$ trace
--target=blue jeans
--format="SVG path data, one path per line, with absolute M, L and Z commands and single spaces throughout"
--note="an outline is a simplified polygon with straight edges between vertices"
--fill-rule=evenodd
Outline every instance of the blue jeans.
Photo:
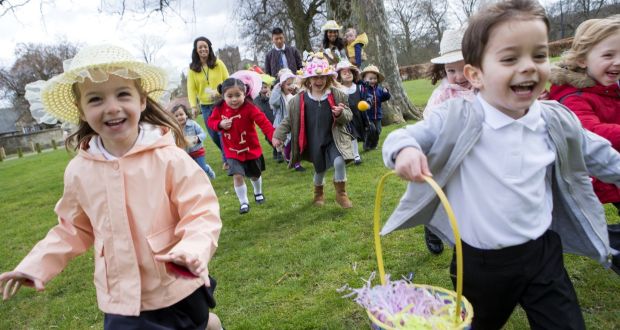
M 206 163 L 205 158 L 204 156 L 198 156 L 200 157 L 193 158 L 197 164 L 201 167 L 210 178 L 215 178 L 215 174 L 212 168 Z
M 222 138 L 220 132 L 212 130 L 207 123 L 208 119 L 211 114 L 213 109 L 213 105 L 200 105 L 203 117 L 207 131 L 211 139 L 218 148 L 220 149 L 222 157 L 222 161 L 226 163 L 226 158 L 224 152 L 222 148 L 223 143 L 222 142 Z

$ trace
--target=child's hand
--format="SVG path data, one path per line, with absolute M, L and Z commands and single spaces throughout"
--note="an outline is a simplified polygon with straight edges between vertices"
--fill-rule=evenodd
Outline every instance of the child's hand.
M 340 116 L 345 107 L 346 106 L 342 103 L 339 103 L 339 104 L 332 107 L 332 112 L 336 118 L 337 117 Z
M 169 253 L 165 255 L 156 255 L 155 259 L 162 262 L 170 262 L 175 264 L 186 268 L 193 274 L 200 277 L 204 280 L 207 287 L 210 286 L 210 282 L 208 276 L 205 272 L 207 266 L 194 255 L 189 255 L 173 253 Z
M 409 181 L 424 182 L 423 176 L 432 176 L 428 167 L 427 158 L 419 149 L 411 147 L 406 147 L 397 154 L 395 164 L 395 171 L 397 175 L 404 179 Z
M 274 137 L 272 139 L 272 145 L 276 148 L 280 148 L 282 145 L 282 141 Z
M 220 120 L 219 127 L 220 125 L 221 129 L 226 130 L 230 129 L 232 125 L 232 120 L 227 118 Z
M 198 141 L 198 137 L 196 136 L 187 136 L 185 137 L 186 143 L 190 146 L 194 146 Z
M 37 291 L 44 291 L 44 286 L 42 281 L 20 272 L 13 271 L 0 274 L 0 288 L 3 292 L 3 300 L 7 300 L 14 296 L 18 291 L 22 285 L 30 286 L 30 287 L 34 286 Z

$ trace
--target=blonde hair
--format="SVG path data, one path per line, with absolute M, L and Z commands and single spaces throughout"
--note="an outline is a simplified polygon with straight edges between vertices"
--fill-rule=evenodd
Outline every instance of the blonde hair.
M 134 79 L 135 85 L 141 96 L 146 98 L 146 108 L 141 113 L 139 122 L 146 122 L 157 126 L 169 128 L 172 132 L 177 146 L 184 148 L 186 143 L 183 137 L 183 132 L 174 116 L 163 108 L 160 104 L 147 95 L 144 91 L 141 84 L 140 79 Z M 89 124 L 80 117 L 77 130 L 67 138 L 67 142 L 65 146 L 67 150 L 73 149 L 76 150 L 83 145 L 93 136 L 97 134 L 90 126 Z M 81 95 L 77 83 L 73 83 L 72 90 L 78 105 Z M 78 106 L 80 113 L 84 111 Z
M 620 32 L 620 15 L 614 15 L 607 18 L 599 19 L 593 19 L 587 20 L 580 24 L 577 29 L 573 40 L 571 48 L 564 53 L 561 58 L 561 62 L 570 70 L 575 71 L 585 71 L 578 64 L 578 62 L 584 61 L 588 53 L 599 43 L 605 39 L 615 34 Z

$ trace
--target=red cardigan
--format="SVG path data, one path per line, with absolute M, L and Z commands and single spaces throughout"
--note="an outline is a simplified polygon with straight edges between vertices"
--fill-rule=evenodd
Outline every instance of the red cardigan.
M 232 109 L 224 102 L 214 107 L 207 123 L 210 129 L 222 132 L 222 140 L 225 157 L 242 161 L 257 159 L 262 155 L 262 150 L 255 126 L 258 125 L 267 138 L 271 140 L 275 129 L 265 115 L 260 109 L 250 102 L 246 101 L 239 109 Z M 220 121 L 224 118 L 234 118 L 230 129 L 226 130 L 222 130 L 219 126 Z
M 620 88 L 617 83 L 609 86 L 603 86 L 585 74 L 561 68 L 552 68 L 551 80 L 550 99 L 557 100 L 575 113 L 581 122 L 584 128 L 609 140 L 616 150 L 620 152 Z M 620 202 L 620 189 L 612 184 L 606 184 L 594 178 L 593 185 L 597 196 L 602 203 L 613 203 Z

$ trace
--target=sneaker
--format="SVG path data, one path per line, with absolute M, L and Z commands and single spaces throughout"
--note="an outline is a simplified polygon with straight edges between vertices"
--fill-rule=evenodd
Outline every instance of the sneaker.
M 437 255 L 437 254 L 441 254 L 444 248 L 443 243 L 440 238 L 433 233 L 426 227 L 424 227 L 424 232 L 425 242 L 427 247 L 430 252 Z
M 362 163 L 362 161 L 360 157 L 359 156 L 354 159 L 354 164 L 358 166 Z
M 239 213 L 242 214 L 248 213 L 250 208 L 249 204 L 245 203 L 242 203 L 240 206 Z
M 226 171 L 229 169 L 229 164 L 226 162 L 224 162 L 222 166 L 222 168 L 225 172 Z
M 206 168 L 208 170 L 206 171 L 207 175 L 212 179 L 215 179 L 216 177 L 216 175 L 212 168 L 211 168 L 208 164 Z
M 257 194 L 253 195 L 255 196 L 255 201 L 257 204 L 261 204 L 265 203 L 265 198 L 263 194 L 261 193 L 262 194 Z
M 296 171 L 301 172 L 305 172 L 306 170 L 305 168 L 300 165 L 302 164 L 296 164 L 294 168 L 295 170 Z

